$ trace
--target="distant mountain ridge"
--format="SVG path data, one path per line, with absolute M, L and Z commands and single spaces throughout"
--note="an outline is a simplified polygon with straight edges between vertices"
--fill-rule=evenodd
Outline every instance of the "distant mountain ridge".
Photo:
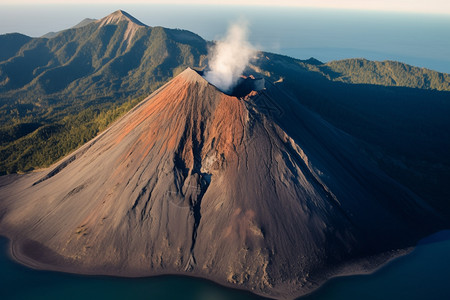
M 319 67 L 320 72 L 331 79 L 344 82 L 362 84 L 371 84 L 389 86 L 408 87 L 412 88 L 431 89 L 445 91 L 450 91 L 450 74 L 442 73 L 423 68 L 416 67 L 406 64 L 394 61 L 371 61 L 364 59 L 347 59 L 343 60 L 329 62 Z
M 148 27 L 122 11 L 118 11 L 98 21 L 91 22 L 85 26 L 66 30 L 51 39 L 36 38 L 32 39 L 6 61 L 0 62 L 0 92 L 27 95 L 27 93 L 46 95 L 58 93 L 75 93 L 79 95 L 90 93 L 113 94 L 117 92 L 130 93 L 142 88 L 147 92 L 156 89 L 155 83 L 164 81 L 173 76 L 178 66 L 180 70 L 188 66 L 198 66 L 206 53 L 206 42 L 197 35 L 187 31 L 168 29 L 160 27 Z
M 106 24 L 117 24 L 121 22 L 129 22 L 138 26 L 149 27 L 144 24 L 126 12 L 122 10 L 117 10 L 117 11 L 105 17 L 100 20 L 88 18 L 83 19 L 82 21 L 75 25 L 70 28 L 71 29 L 84 27 L 85 26 L 95 22 L 100 22 L 102 26 Z M 65 30 L 55 32 L 50 32 L 42 36 L 42 38 L 53 38 Z

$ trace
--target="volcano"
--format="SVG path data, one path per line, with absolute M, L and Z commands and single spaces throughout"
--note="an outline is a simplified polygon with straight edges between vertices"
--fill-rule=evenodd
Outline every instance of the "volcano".
M 187 69 L 152 94 L 101 134 L 49 169 L 24 175 L 8 175 L 0 178 L 0 233 L 9 237 L 13 256 L 20 262 L 32 267 L 86 274 L 103 274 L 134 277 L 164 274 L 182 274 L 202 277 L 267 296 L 279 298 L 290 298 L 310 292 L 332 276 L 354 272 L 368 272 L 412 246 L 432 229 L 431 220 L 438 222 L 438 215 L 417 196 L 384 174 L 363 152 L 359 141 L 333 127 L 274 84 L 249 77 L 242 81 L 245 85 L 229 95 L 222 92 L 208 82 L 195 70 Z

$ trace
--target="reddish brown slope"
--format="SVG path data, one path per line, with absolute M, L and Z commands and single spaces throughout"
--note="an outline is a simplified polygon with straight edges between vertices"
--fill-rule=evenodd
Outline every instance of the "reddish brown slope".
M 364 257 L 411 245 L 422 233 L 417 231 L 423 216 L 430 215 L 417 198 L 384 175 L 359 153 L 358 144 L 297 104 L 294 100 L 272 85 L 245 100 L 223 94 L 194 71 L 187 69 L 140 104 L 102 134 L 49 170 L 17 177 L 0 178 L 0 232 L 11 238 L 15 255 L 21 261 L 38 267 L 85 273 L 139 276 L 167 273 L 181 273 L 204 277 L 275 297 L 289 297 L 309 292 L 330 276 L 338 273 L 342 264 Z M 352 264 L 354 270 L 362 270 L 361 264 Z

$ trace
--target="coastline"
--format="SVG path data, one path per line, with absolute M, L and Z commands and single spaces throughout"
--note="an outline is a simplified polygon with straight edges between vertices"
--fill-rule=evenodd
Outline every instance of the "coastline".
M 317 281 L 317 285 L 306 291 L 299 292 L 288 295 L 281 296 L 259 293 L 249 288 L 233 284 L 215 277 L 205 277 L 200 274 L 183 272 L 173 270 L 145 272 L 136 272 L 130 271 L 118 273 L 101 270 L 88 270 L 78 267 L 74 264 L 68 264 L 66 259 L 59 257 L 65 260 L 65 263 L 56 264 L 47 263 L 34 259 L 22 251 L 23 245 L 13 239 L 7 234 L 3 232 L 0 235 L 8 240 L 7 254 L 12 261 L 29 268 L 42 271 L 50 271 L 92 277 L 132 278 L 146 278 L 164 276 L 176 276 L 194 278 L 211 282 L 225 288 L 244 292 L 265 299 L 297 299 L 309 296 L 316 292 L 331 280 L 342 277 L 370 275 L 385 267 L 396 260 L 409 254 L 419 245 L 420 240 L 416 246 L 398 250 L 385 252 L 378 255 L 346 262 L 328 272 L 324 273 L 322 276 L 328 279 Z
M 266 295 L 257 293 L 244 287 L 237 286 L 225 281 L 214 278 L 206 278 L 203 276 L 193 273 L 170 271 L 165 272 L 163 271 L 156 271 L 149 273 L 145 273 L 139 274 L 132 272 L 121 273 L 120 275 L 111 272 L 89 271 L 82 269 L 77 270 L 75 266 L 71 267 L 45 263 L 39 261 L 31 258 L 18 249 L 21 245 L 17 246 L 13 239 L 3 232 L 0 232 L 0 237 L 7 239 L 8 243 L 6 255 L 14 262 L 31 269 L 39 271 L 47 271 L 71 274 L 89 277 L 100 277 L 123 278 L 127 278 L 131 279 L 136 278 L 147 278 L 163 276 L 174 276 L 194 278 L 210 282 L 225 288 L 235 290 L 253 295 L 262 299 L 276 299 Z

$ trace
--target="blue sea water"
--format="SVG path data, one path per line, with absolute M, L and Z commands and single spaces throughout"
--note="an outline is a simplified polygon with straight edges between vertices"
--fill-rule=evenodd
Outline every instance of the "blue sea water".
M 396 259 L 374 273 L 369 275 L 365 275 L 341 277 L 330 280 L 318 290 L 310 295 L 302 298 L 302 300 L 351 300 L 355 299 L 374 300 L 384 299 L 385 300 L 403 299 L 414 300 L 421 300 L 426 299 L 441 300 L 450 299 L 450 231 L 446 230 L 435 234 L 421 241 L 415 249 L 409 254 Z
M 0 4 L 0 33 L 18 32 L 33 36 L 40 36 L 48 32 L 69 28 L 85 18 L 101 18 L 118 9 L 123 9 L 147 25 L 191 30 L 208 40 L 218 39 L 225 31 L 231 21 L 248 22 L 250 31 L 250 41 L 259 49 L 283 54 L 302 59 L 314 57 L 324 62 L 347 58 L 362 57 L 373 60 L 394 60 L 443 72 L 450 73 L 450 15 L 434 15 L 322 9 L 304 8 L 232 6 L 158 5 L 115 4 L 101 5 L 6 5 Z
M 7 242 L 6 238 L 0 238 L 0 299 L 94 299 L 98 300 L 109 299 L 152 299 L 233 300 L 259 299 L 259 297 L 246 292 L 226 288 L 203 279 L 175 276 L 164 276 L 134 279 L 98 276 L 84 276 L 54 272 L 33 270 L 11 261 L 7 253 Z M 434 299 L 450 299 L 450 231 L 442 231 L 422 241 L 412 253 L 394 260 L 373 274 L 333 278 L 318 290 L 299 300 L 376 300 L 380 299 L 389 300 L 407 299 L 411 300 Z

